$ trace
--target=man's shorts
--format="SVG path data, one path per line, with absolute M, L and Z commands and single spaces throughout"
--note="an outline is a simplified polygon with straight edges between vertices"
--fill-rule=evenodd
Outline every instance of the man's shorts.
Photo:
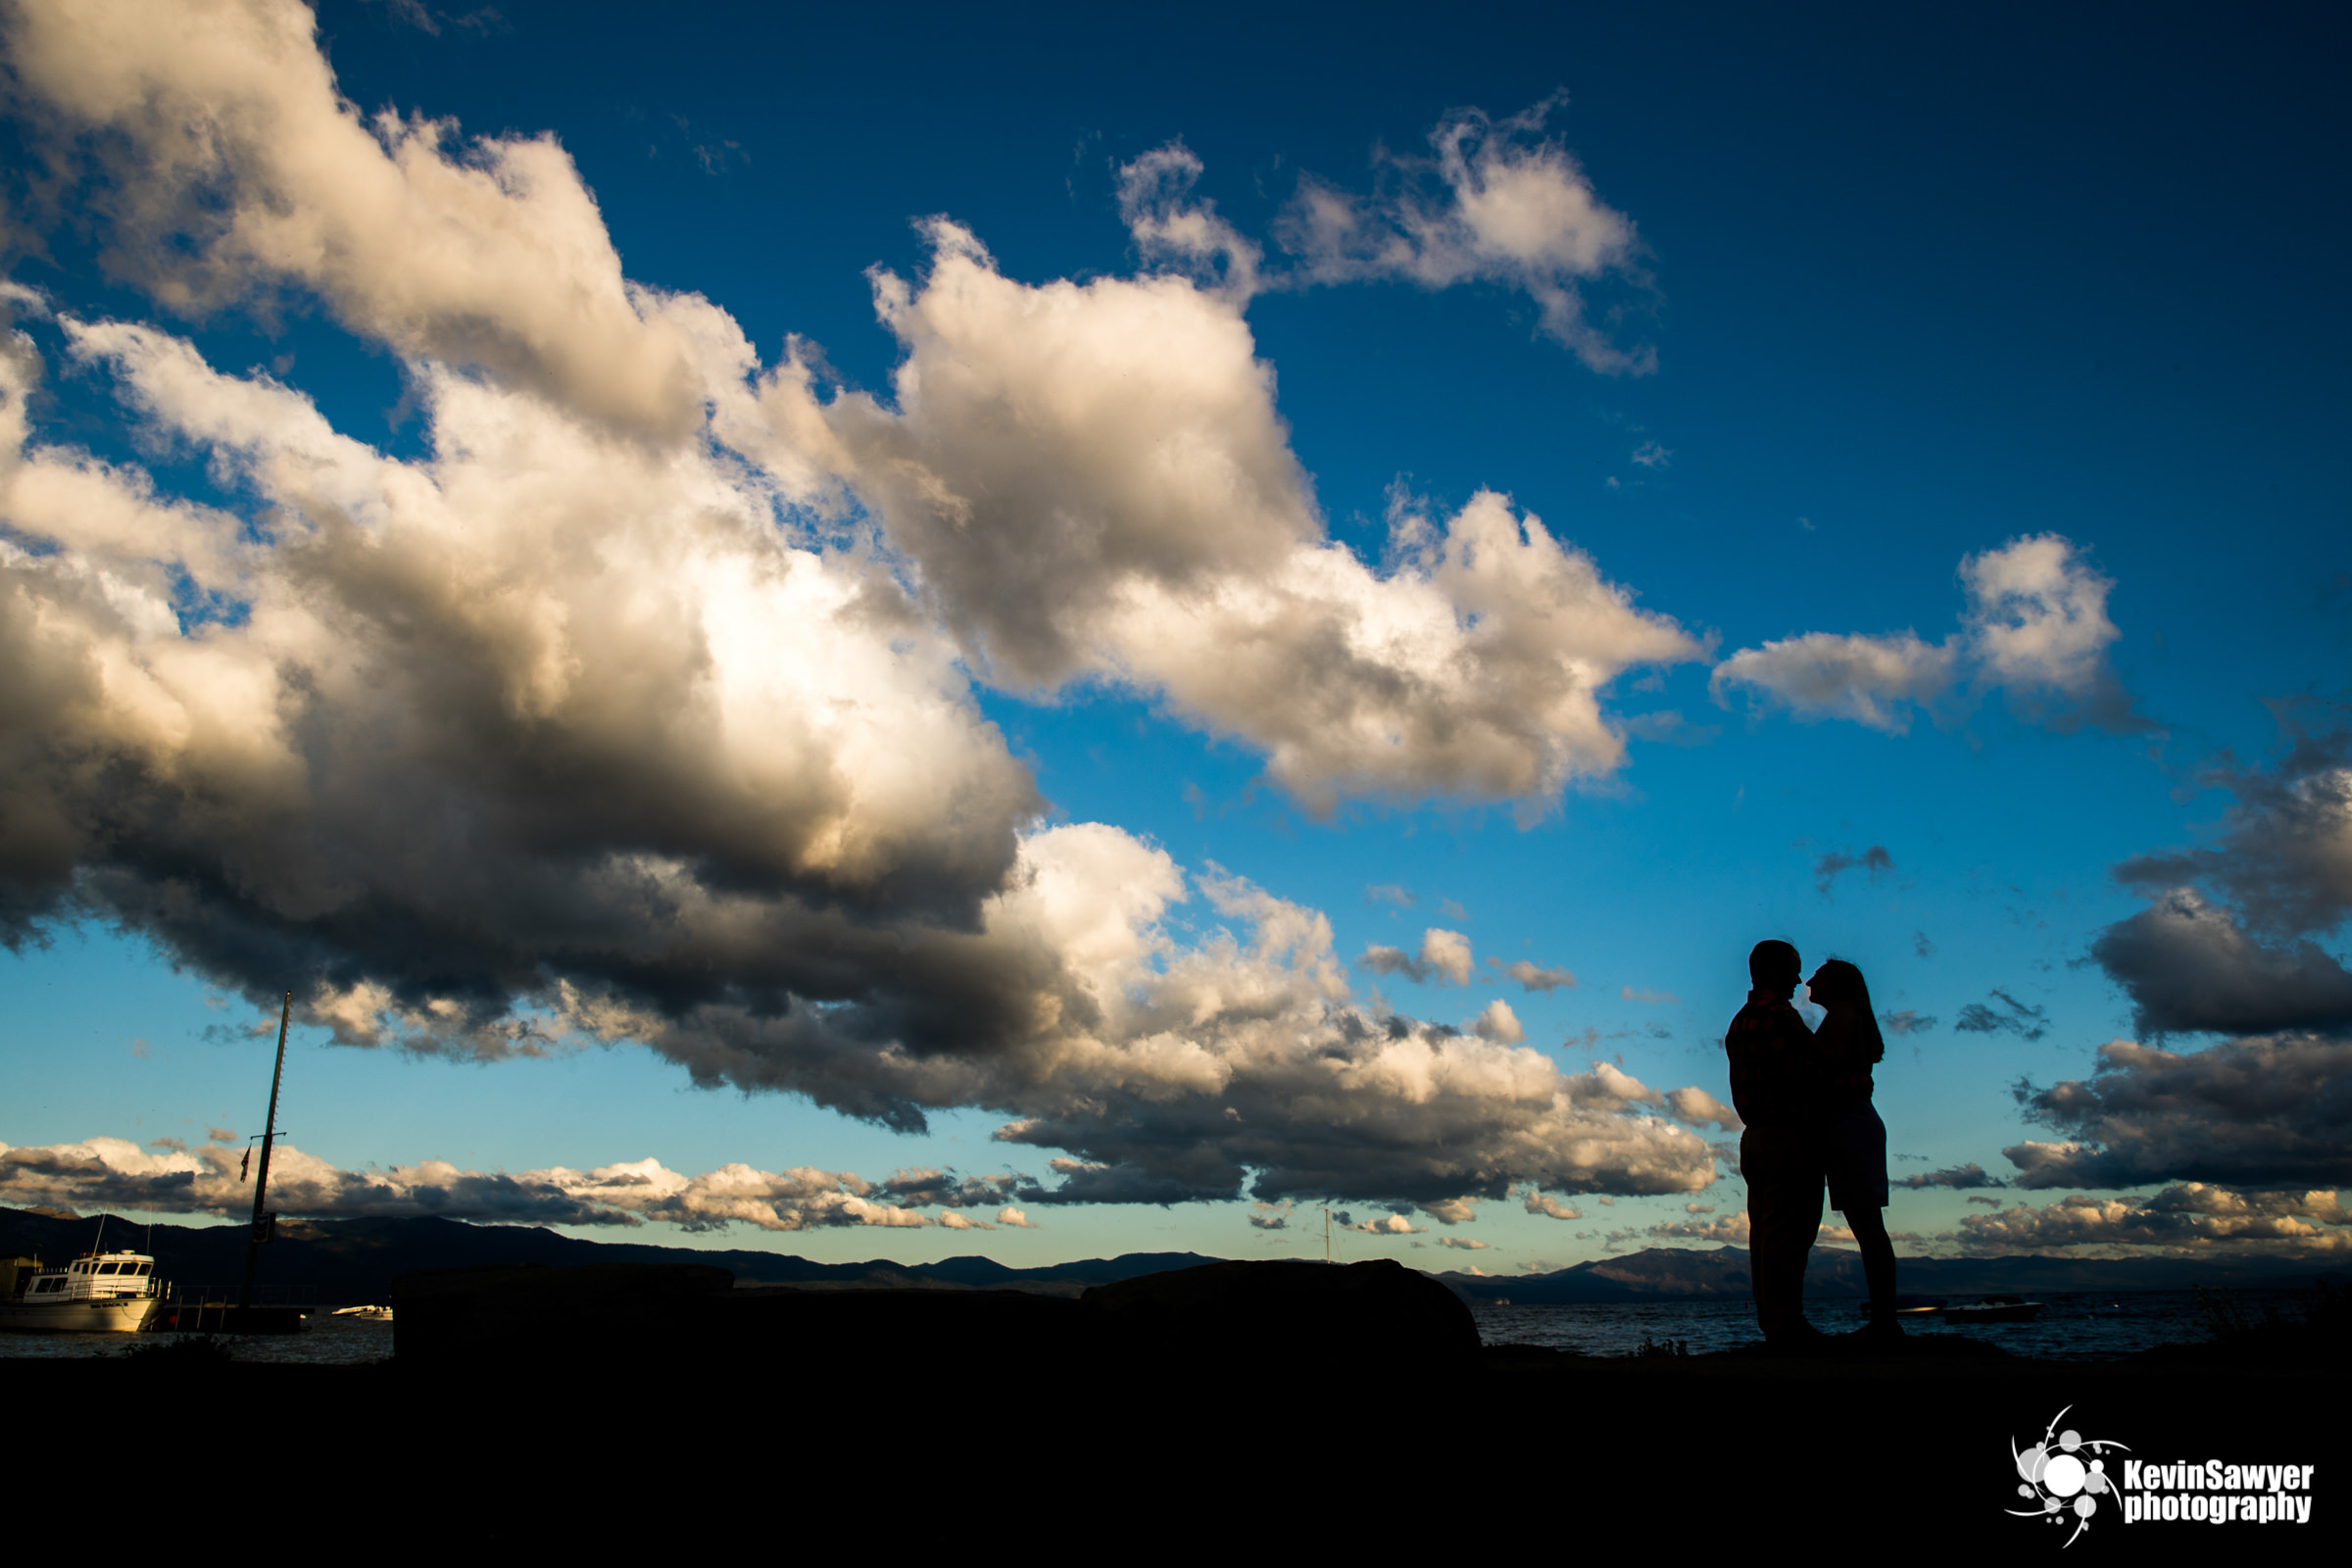
M 1823 1184 L 1821 1141 L 1816 1131 L 1808 1127 L 1762 1126 L 1751 1123 L 1742 1132 L 1740 1143 L 1740 1173 L 1747 1187 L 1747 1207 L 1753 1225 L 1780 1234 L 1780 1226 L 1801 1229 L 1808 1246 L 1821 1220 Z
M 1829 1206 L 1840 1212 L 1887 1206 L 1890 1197 L 1886 1155 L 1886 1136 L 1885 1125 L 1873 1106 L 1867 1104 L 1830 1124 L 1825 1132 L 1824 1152 L 1829 1191 Z

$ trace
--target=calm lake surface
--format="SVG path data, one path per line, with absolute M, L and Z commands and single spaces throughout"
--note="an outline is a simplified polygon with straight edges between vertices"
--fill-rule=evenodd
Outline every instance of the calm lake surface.
M 1483 1343 L 1548 1346 L 1598 1357 L 1632 1355 L 1644 1342 L 1682 1341 L 1692 1355 L 1730 1349 L 1758 1340 L 1750 1304 L 1741 1299 L 1564 1305 L 1480 1305 L 1473 1308 Z M 1963 1336 L 1998 1345 L 2022 1356 L 2057 1360 L 2118 1358 L 2165 1343 L 2193 1343 L 2206 1338 L 2206 1320 L 2194 1292 L 2138 1292 L 2108 1295 L 2057 1294 L 2040 1297 L 2042 1313 L 2033 1322 L 1972 1325 L 1906 1324 L 1919 1336 Z M 300 1334 L 232 1341 L 237 1360 L 273 1363 L 349 1364 L 390 1357 L 394 1348 L 393 1326 L 319 1315 Z M 0 1333 L 0 1358 L 118 1356 L 167 1338 L 122 1335 Z M 1860 1325 L 1861 1303 L 1847 1298 L 1810 1302 L 1808 1318 L 1826 1333 L 1842 1333 Z M 2257 1317 L 2267 1305 L 2293 1316 L 2300 1308 L 2301 1293 L 2288 1290 L 2233 1292 L 2238 1307 Z
M 2196 1343 L 2207 1338 L 2207 1321 L 2195 1292 L 2132 1292 L 2101 1295 L 2058 1293 L 2029 1298 L 2042 1302 L 2042 1312 L 2032 1322 L 1964 1325 L 1905 1320 L 1906 1332 L 1922 1337 L 1954 1336 L 1985 1341 L 2027 1357 L 2057 1360 L 2114 1359 L 2168 1343 Z M 1547 1346 L 1601 1357 L 1634 1354 L 1644 1341 L 1684 1341 L 1691 1354 L 1730 1349 L 1759 1340 L 1751 1303 L 1740 1300 L 1576 1305 L 1478 1305 L 1474 1311 L 1483 1343 Z M 1826 1333 L 1842 1334 L 1859 1326 L 1863 1304 L 1851 1298 L 1808 1302 L 1807 1320 Z M 2238 1307 L 2258 1318 L 2267 1305 L 2298 1316 L 2301 1293 L 2291 1290 L 2249 1290 L 2230 1293 Z M 1976 1297 L 1952 1297 L 1953 1304 L 1972 1303 Z
M 389 1357 L 393 1352 L 393 1324 L 338 1318 L 319 1313 L 313 1316 L 303 1331 L 290 1335 L 228 1339 L 236 1360 L 263 1363 L 332 1364 L 362 1363 Z M 169 1344 L 176 1335 L 0 1332 L 0 1357 L 78 1358 L 124 1355 L 134 1348 Z

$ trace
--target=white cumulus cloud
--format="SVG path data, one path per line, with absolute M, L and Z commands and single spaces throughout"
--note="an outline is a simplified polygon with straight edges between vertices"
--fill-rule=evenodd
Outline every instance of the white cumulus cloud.
M 1959 697 L 1963 688 L 2002 692 L 2020 715 L 2063 730 L 2087 722 L 2117 730 L 2141 724 L 2108 659 L 2120 633 L 2105 610 L 2113 582 L 2090 566 L 2073 541 L 2055 533 L 2024 537 L 1962 561 L 1958 573 L 1968 599 L 1959 629 L 1942 643 L 1928 643 L 1909 630 L 1887 635 L 1812 632 L 1738 651 L 1717 665 L 1710 680 L 1719 702 L 1737 687 L 1785 706 L 1802 719 L 1844 718 L 1896 734 L 1907 730 L 1915 709 L 1935 710 Z
M 1485 1039 L 1504 1044 L 1515 1044 L 1525 1038 L 1525 1029 L 1506 1002 L 1495 998 L 1471 1023 L 1472 1032 Z
M 26 290 L 6 297 L 30 326 L 0 354 L 0 930 L 17 940 L 75 918 L 114 921 L 257 1003 L 301 974 L 300 1014 L 349 1044 L 496 1055 L 637 1040 L 708 1084 L 799 1094 L 839 1112 L 911 1130 L 935 1109 L 986 1108 L 1006 1148 L 1054 1150 L 1046 1177 L 970 1185 L 733 1166 L 692 1178 L 636 1167 L 530 1174 L 522 1209 L 766 1224 L 927 1224 L 920 1207 L 1297 1195 L 1433 1205 L 1509 1191 L 1690 1193 L 1715 1179 L 1711 1151 L 1625 1075 L 1565 1075 L 1538 1052 L 1414 1020 L 1351 992 L 1323 915 L 1104 823 L 1058 822 L 973 695 L 971 672 L 1025 693 L 1107 680 L 1264 752 L 1269 773 L 1311 807 L 1355 794 L 1510 802 L 1527 816 L 1624 757 L 1599 693 L 1630 665 L 1695 658 L 1697 643 L 1496 492 L 1441 517 L 1399 499 L 1380 567 L 1328 539 L 1232 288 L 1174 273 L 1030 284 L 1004 277 L 971 233 L 940 220 L 921 279 L 877 278 L 877 308 L 906 352 L 887 398 L 820 395 L 801 359 L 763 367 L 723 310 L 630 284 L 578 172 L 551 138 L 471 140 L 446 122 L 365 118 L 338 95 L 309 12 L 285 0 L 150 6 L 24 0 L 5 13 L 12 86 L 59 178 L 105 190 L 98 235 L 164 310 L 223 310 L 286 291 L 398 361 L 420 427 L 415 456 L 396 457 L 338 428 L 297 385 L 220 371 L 192 343 L 144 321 L 39 316 Z M 1464 122 L 1440 147 L 1448 202 L 1397 229 L 1438 277 L 1446 244 L 1557 294 L 1630 246 L 1556 149 Z M 209 467 L 202 501 L 44 434 L 26 401 L 53 357 L 118 397 L 130 447 L 181 450 Z M 439 1169 L 320 1184 L 393 1206 L 526 1179 Z M 1412 964 L 1467 985 L 1469 940 L 1433 928 Z M 92 1155 L 107 1170 L 201 1185 L 209 1166 L 147 1169 Z M 1198 899 L 1203 935 L 1177 941 L 1168 911 Z
M 1430 132 L 1431 157 L 1383 156 L 1380 186 L 1370 195 L 1353 194 L 1322 179 L 1304 179 L 1279 234 L 1308 279 L 1324 283 L 1394 277 L 1440 289 L 1474 280 L 1497 282 L 1524 292 L 1539 304 L 1544 330 L 1599 371 L 1642 373 L 1655 368 L 1655 354 L 1647 345 L 1622 349 L 1586 318 L 1583 289 L 1612 271 L 1642 287 L 1640 241 L 1633 220 L 1601 200 L 1576 158 L 1543 130 L 1562 100 L 1552 99 L 1499 122 L 1472 109 L 1449 116 Z

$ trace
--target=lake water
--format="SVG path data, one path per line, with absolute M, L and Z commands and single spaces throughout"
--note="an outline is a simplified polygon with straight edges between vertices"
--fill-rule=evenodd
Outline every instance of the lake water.
M 1744 1300 L 1630 1302 L 1579 1305 L 1478 1305 L 1473 1309 L 1483 1343 L 1548 1346 L 1595 1356 L 1633 1355 L 1644 1342 L 1682 1341 L 1692 1354 L 1731 1349 L 1758 1339 L 1751 1305 Z M 1918 1336 L 1963 1336 L 2001 1346 L 2019 1355 L 2051 1360 L 2113 1359 L 2165 1343 L 2193 1343 L 2206 1338 L 2206 1318 L 2192 1292 L 2139 1292 L 2109 1295 L 2057 1294 L 2041 1297 L 2042 1312 L 2033 1322 L 1959 1326 L 1910 1321 L 1905 1327 Z M 237 1360 L 270 1363 L 347 1364 L 381 1359 L 394 1353 L 393 1325 L 319 1315 L 301 1334 L 231 1341 Z M 0 1358 L 118 1356 L 161 1339 L 122 1335 L 0 1333 Z M 1860 1325 L 1860 1302 L 1840 1299 L 1811 1302 L 1807 1316 L 1823 1332 L 1842 1333 Z M 2234 1292 L 2238 1306 L 2256 1317 L 2269 1305 L 2292 1315 L 2300 1305 L 2300 1294 L 2292 1291 Z
M 2098 1295 L 2059 1293 L 2032 1298 L 2043 1303 L 2037 1318 L 2028 1322 L 1960 1325 L 1906 1319 L 1905 1332 L 1921 1337 L 1955 1336 L 1985 1341 L 2023 1356 L 2055 1360 L 2115 1359 L 2163 1344 L 2196 1343 L 2207 1338 L 2207 1320 L 2195 1292 L 2135 1292 Z M 1478 1305 L 1474 1310 L 1483 1343 L 1542 1345 L 1598 1356 L 1633 1355 L 1644 1342 L 1684 1341 L 1691 1354 L 1725 1350 L 1759 1340 L 1751 1303 L 1740 1300 L 1637 1302 L 1583 1305 Z M 1807 1320 L 1826 1333 L 1842 1334 L 1860 1326 L 1862 1303 L 1851 1298 L 1808 1302 Z M 2294 1316 L 2301 1303 L 2297 1291 L 2248 1291 L 2232 1292 L 2237 1305 L 2258 1318 L 2267 1304 Z M 1975 1299 L 1965 1296 L 1953 1298 L 1956 1304 Z
M 292 1335 L 226 1338 L 236 1360 L 262 1363 L 347 1364 L 372 1361 L 393 1355 L 393 1323 L 367 1322 L 315 1313 L 304 1330 Z M 169 1343 L 173 1336 L 110 1334 L 0 1332 L 0 1357 L 76 1358 L 124 1355 L 135 1349 Z

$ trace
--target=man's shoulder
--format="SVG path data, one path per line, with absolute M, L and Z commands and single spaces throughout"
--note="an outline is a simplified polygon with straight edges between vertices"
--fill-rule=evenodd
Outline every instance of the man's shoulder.
M 1727 1042 L 1735 1036 L 1781 1032 L 1792 1028 L 1802 1029 L 1802 1023 L 1789 1001 L 1784 998 L 1750 999 L 1735 1017 L 1726 1036 Z
M 1736 1014 L 1735 1022 L 1745 1020 L 1753 1022 L 1769 1019 L 1777 1020 L 1783 1016 L 1792 1017 L 1796 1016 L 1791 1001 L 1785 997 L 1750 998 Z

